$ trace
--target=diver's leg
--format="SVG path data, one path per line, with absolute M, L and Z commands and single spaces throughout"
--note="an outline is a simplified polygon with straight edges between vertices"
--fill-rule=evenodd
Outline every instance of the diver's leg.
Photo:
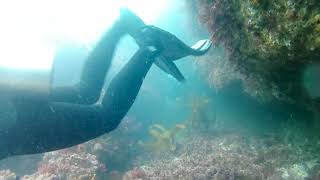
M 84 104 L 92 104 L 98 101 L 104 82 L 107 72 L 110 66 L 114 51 L 120 39 L 124 34 L 122 29 L 116 23 L 112 28 L 107 34 L 105 34 L 97 45 L 89 55 L 83 67 L 82 74 L 80 79 L 79 90 L 80 99 L 79 103 Z
M 69 145 L 73 145 L 84 142 L 91 139 L 113 130 L 117 127 L 132 105 L 137 95 L 145 77 L 156 57 L 161 51 L 160 47 L 149 46 L 141 48 L 136 52 L 130 60 L 112 80 L 106 91 L 106 93 L 102 100 L 101 104 L 89 105 L 78 105 L 67 103 L 49 103 L 52 108 L 51 113 L 47 107 L 47 113 L 41 113 L 45 116 L 51 116 L 46 118 L 44 117 L 40 119 L 52 119 L 50 120 L 46 120 L 47 125 L 42 125 L 42 127 L 48 126 L 49 127 L 55 126 L 58 132 L 57 134 L 52 133 L 51 141 L 49 136 L 46 141 L 53 142 L 59 140 L 60 142 L 59 148 Z M 47 147 L 51 146 L 46 144 Z
M 137 16 L 127 9 L 122 9 L 119 19 L 116 21 L 109 31 L 102 36 L 101 40 L 97 43 L 95 47 L 90 53 L 83 67 L 80 82 L 77 86 L 73 87 L 58 87 L 52 90 L 52 94 L 51 97 L 53 101 L 64 102 L 76 103 L 81 104 L 92 104 L 96 103 L 100 96 L 101 91 L 104 83 L 105 77 L 110 66 L 113 54 L 119 41 L 121 37 L 127 33 L 131 34 L 131 33 L 139 30 L 143 25 L 139 20 L 140 20 Z
M 120 10 L 120 17 L 118 21 L 114 25 L 110 31 L 104 36 L 95 48 L 90 54 L 87 61 L 84 66 L 80 82 L 80 95 L 82 99 L 80 103 L 85 104 L 92 104 L 97 102 L 100 96 L 101 90 L 102 90 L 107 70 L 110 66 L 110 63 L 117 44 L 119 40 L 123 35 L 127 33 L 131 35 L 131 36 L 135 33 L 139 32 L 141 28 L 145 26 L 141 19 L 128 9 L 124 8 Z
M 32 154 L 46 152 L 65 148 L 88 141 L 114 129 L 118 124 L 113 123 L 99 106 L 95 105 L 85 105 L 65 103 L 56 102 L 52 103 L 44 102 L 33 102 L 22 100 L 20 101 L 15 101 L 14 103 L 17 110 L 17 116 L 16 123 L 11 126 L 5 131 L 0 131 L 0 159 L 6 157 L 14 155 Z
M 113 79 L 103 99 L 101 104 L 91 105 L 83 105 L 57 102 L 51 103 L 45 102 L 15 101 L 15 106 L 17 110 L 17 120 L 15 124 L 2 135 L 0 131 L 0 158 L 15 155 L 40 153 L 69 147 L 89 140 L 95 138 L 116 128 L 130 108 L 134 101 L 137 95 L 144 78 L 151 66 L 158 52 L 156 49 L 144 48 L 140 48 L 125 66 Z
M 75 87 L 58 87 L 52 90 L 51 97 L 53 101 L 67 102 L 83 104 L 92 104 L 96 102 L 100 95 L 101 90 L 103 85 L 106 74 L 110 66 L 114 51 L 120 39 L 124 34 L 123 30 L 118 28 L 121 27 L 118 22 L 114 25 L 107 33 L 106 32 L 88 56 L 83 68 L 81 76 L 79 85 Z
M 146 75 L 160 51 L 152 46 L 150 47 L 144 47 L 139 49 L 131 59 L 120 71 L 112 80 L 109 86 L 106 91 L 106 93 L 101 102 L 102 106 L 107 112 L 112 114 L 114 120 L 120 121 L 123 118 L 130 108 L 135 100 L 143 81 Z

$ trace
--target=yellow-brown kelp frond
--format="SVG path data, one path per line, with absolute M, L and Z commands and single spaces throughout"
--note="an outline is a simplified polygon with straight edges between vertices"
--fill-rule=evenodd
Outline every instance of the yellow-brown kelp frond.
M 152 141 L 147 143 L 139 142 L 140 145 L 147 150 L 155 152 L 174 151 L 176 150 L 176 142 L 175 138 L 178 132 L 186 128 L 185 125 L 181 124 L 176 124 L 173 128 L 169 129 L 167 129 L 161 125 L 159 124 L 154 124 L 149 127 L 149 134 L 151 135 L 153 139 Z

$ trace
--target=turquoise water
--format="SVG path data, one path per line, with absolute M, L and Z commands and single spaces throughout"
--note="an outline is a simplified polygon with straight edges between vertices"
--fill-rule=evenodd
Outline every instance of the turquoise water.
M 145 79 L 135 102 L 117 129 L 109 133 L 85 143 L 70 148 L 42 154 L 12 157 L 0 161 L 0 179 L 106 179 L 126 179 L 272 179 L 314 179 L 319 178 L 320 157 L 319 158 L 320 141 L 309 134 L 310 123 L 313 117 L 304 110 L 293 105 L 286 105 L 279 103 L 263 103 L 250 96 L 244 91 L 240 81 L 235 80 L 228 85 L 220 89 L 209 84 L 205 67 L 201 66 L 201 61 L 209 60 L 192 57 L 186 57 L 176 62 L 179 68 L 185 76 L 186 82 L 180 83 L 154 66 L 150 70 Z M 170 32 L 189 45 L 210 36 L 205 27 L 200 26 L 187 5 L 177 0 L 171 2 L 152 24 Z M 64 84 L 77 82 L 83 62 L 90 49 L 80 42 L 65 43 L 57 52 L 56 61 L 69 60 L 62 65 L 71 66 L 73 71 L 62 68 L 56 72 L 59 80 L 56 84 Z M 120 43 L 106 81 L 106 88 L 113 77 L 122 67 L 138 48 L 130 37 L 125 37 Z M 2 107 L 1 120 L 11 119 L 9 104 L 3 103 Z M 221 56 L 224 52 L 222 47 L 213 47 L 206 56 Z

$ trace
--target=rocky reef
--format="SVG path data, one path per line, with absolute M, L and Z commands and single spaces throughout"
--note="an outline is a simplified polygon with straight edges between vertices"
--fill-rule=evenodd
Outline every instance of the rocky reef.
M 311 180 L 320 178 L 320 140 L 311 136 L 306 136 L 304 132 L 293 117 L 288 120 L 279 131 L 265 132 L 256 134 L 248 130 L 244 129 L 220 126 L 211 133 L 198 133 L 194 131 L 183 134 L 183 138 L 179 138 L 179 143 L 176 143 L 177 133 L 192 127 L 181 124 L 175 124 L 169 128 L 156 124 L 151 125 L 149 130 L 150 136 L 155 139 L 144 144 L 152 147 L 151 151 L 141 147 L 137 134 L 144 126 L 134 126 L 138 121 L 134 118 L 126 117 L 117 131 L 80 145 L 59 151 L 45 153 L 39 162 L 37 170 L 31 174 L 18 176 L 14 171 L 6 170 L 0 170 L 0 179 L 9 180 L 19 179 L 24 180 L 34 179 L 39 180 L 75 179 L 92 180 L 106 179 L 115 180 L 147 180 L 151 179 L 164 180 L 172 179 L 199 180 L 214 179 L 218 180 L 231 179 L 248 179 Z
M 125 173 L 123 179 L 127 180 L 148 179 L 157 179 L 161 180 L 170 179 L 202 180 L 217 179 L 217 180 L 226 179 L 294 179 L 298 180 L 319 178 L 320 172 L 320 163 L 318 155 L 313 151 L 317 151 L 320 146 L 319 142 L 315 145 L 311 142 L 296 142 L 295 144 L 287 145 L 283 144 L 281 140 L 276 135 L 272 134 L 261 137 L 249 135 L 233 133 L 229 133 L 213 137 L 209 137 L 195 136 L 187 138 L 179 152 L 171 153 L 161 156 L 147 158 L 142 164 Z M 310 148 L 306 149 L 307 144 Z
M 58 180 L 62 179 L 75 180 L 96 180 L 99 174 L 106 172 L 106 167 L 98 161 L 96 156 L 94 155 L 76 148 L 67 149 L 48 153 L 45 153 L 42 160 L 38 164 L 38 169 L 34 173 L 20 177 L 13 172 L 9 170 L 0 170 L 0 179 L 3 180 Z
M 0 173 L 0 179 L 3 180 L 16 180 L 17 178 L 16 174 L 15 173 L 10 171 L 11 170 L 6 169 L 8 170 L 1 170 Z
M 281 0 L 277 1 L 259 0 L 246 0 L 242 1 L 230 0 L 197 0 L 188 2 L 192 5 L 192 13 L 198 16 L 201 24 L 206 26 L 212 35 L 212 41 L 220 50 L 213 50 L 210 55 L 199 61 L 200 66 L 204 67 L 208 82 L 217 88 L 221 88 L 225 84 L 234 80 L 240 80 L 245 91 L 252 96 L 263 102 L 280 101 L 284 103 L 297 105 L 312 111 L 320 111 L 319 103 L 320 91 L 318 79 L 320 72 L 320 2 L 316 0 L 305 1 L 299 0 Z
M 42 161 L 40 161 L 38 165 L 38 169 L 34 174 L 24 176 L 20 179 L 25 180 L 46 180 L 65 179 L 76 180 L 74 179 L 89 180 L 96 180 L 99 173 L 106 171 L 105 165 L 100 163 L 95 155 L 89 153 L 81 150 L 82 149 L 78 147 L 78 148 L 62 150 L 48 153 L 45 154 Z

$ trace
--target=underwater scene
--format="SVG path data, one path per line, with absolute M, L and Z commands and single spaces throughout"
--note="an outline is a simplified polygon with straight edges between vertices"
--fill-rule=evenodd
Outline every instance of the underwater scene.
M 0 40 L 0 163 L 0 180 L 320 180 L 320 0 L 116 0 L 67 1 L 31 0 L 27 1 L 13 0 L 0 3 Z

